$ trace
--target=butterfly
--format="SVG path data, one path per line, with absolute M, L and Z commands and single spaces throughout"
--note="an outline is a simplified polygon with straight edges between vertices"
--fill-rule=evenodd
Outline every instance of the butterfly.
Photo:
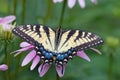
M 49 27 L 42 25 L 21 25 L 23 26 L 15 27 L 12 31 L 12 32 L 23 39 L 27 42 L 35 46 L 35 48 L 37 55 L 39 55 L 42 60 L 46 63 L 52 64 L 54 62 L 56 64 L 61 65 L 65 64 L 70 60 L 72 59 L 75 54 L 79 51 L 86 50 L 87 48 L 91 48 L 97 45 L 99 45 L 103 43 L 103 40 L 97 35 L 93 33 L 85 31 L 79 30 L 63 30 L 60 28 L 56 30 L 53 29 Z

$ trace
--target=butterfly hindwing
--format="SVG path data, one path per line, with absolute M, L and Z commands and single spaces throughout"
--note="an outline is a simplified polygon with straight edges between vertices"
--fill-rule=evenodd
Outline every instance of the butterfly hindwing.
M 67 31 L 62 34 L 58 49 L 59 52 L 65 52 L 69 50 L 67 49 L 74 48 L 78 51 L 79 50 L 83 50 L 87 48 L 94 47 L 92 46 L 98 45 L 102 43 L 103 43 L 103 41 L 100 37 L 93 33 L 85 31 L 79 30 L 71 30 Z
M 55 40 L 54 42 L 55 38 L 55 31 L 48 27 L 41 25 L 25 25 L 17 27 L 16 26 L 13 30 L 13 33 L 19 36 L 23 39 L 27 41 L 29 43 L 33 45 L 36 43 L 34 42 L 38 42 L 40 44 L 44 45 L 44 48 L 50 50 L 50 51 L 54 50 L 55 44 L 54 45 Z

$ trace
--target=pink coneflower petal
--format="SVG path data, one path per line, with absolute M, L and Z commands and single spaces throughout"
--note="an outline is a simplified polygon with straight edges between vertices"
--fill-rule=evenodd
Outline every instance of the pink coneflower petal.
M 0 20 L 0 24 L 8 24 L 15 20 L 17 18 L 15 16 L 11 15 L 12 16 L 7 16 L 3 18 Z
M 27 47 L 32 45 L 27 42 L 22 42 L 21 44 L 20 42 L 20 47 Z
M 45 74 L 49 69 L 51 65 L 50 64 L 46 64 L 42 63 L 39 67 L 38 70 L 40 77 L 44 76 Z
M 85 8 L 85 0 L 78 0 L 78 2 L 81 8 Z
M 69 8 L 73 8 L 76 2 L 76 0 L 68 0 L 68 6 Z
M 30 68 L 30 70 L 32 70 L 36 67 L 40 60 L 40 57 L 38 56 L 36 56 L 33 60 L 32 64 Z
M 90 62 L 90 58 L 88 57 L 84 51 L 78 51 L 77 53 L 77 57 L 78 56 Z
M 2 64 L 1 66 L 0 64 L 0 71 L 4 71 L 8 69 L 8 66 L 6 64 Z
M 34 48 L 34 46 L 30 45 L 32 46 L 28 46 L 23 48 L 10 53 L 11 54 L 16 54 L 13 56 L 16 56 L 23 52 Z
M 34 46 L 29 46 L 24 48 L 14 51 L 17 52 L 21 52 L 29 50 L 34 48 Z
M 97 0 L 91 0 L 92 3 L 97 4 Z
M 53 0 L 54 3 L 57 3 L 57 0 Z
M 10 28 L 13 26 L 10 24 L 1 24 L 4 31 L 10 31 Z
M 99 50 L 94 48 L 89 48 L 91 49 L 97 53 L 101 55 L 102 54 Z
M 63 66 L 59 65 L 56 65 L 56 70 L 59 76 L 59 77 L 63 77 L 65 71 L 66 65 L 67 64 L 63 64 Z
M 54 3 L 61 2 L 64 0 L 53 0 Z
M 34 60 L 32 59 L 36 56 L 36 52 L 37 51 L 33 50 L 29 53 L 28 54 L 24 59 L 21 66 L 25 66 L 26 65 L 31 61 Z

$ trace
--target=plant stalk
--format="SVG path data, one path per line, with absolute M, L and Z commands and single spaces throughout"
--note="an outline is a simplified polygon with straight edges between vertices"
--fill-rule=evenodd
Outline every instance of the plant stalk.
M 59 27 L 60 29 L 63 21 L 65 9 L 67 0 L 64 0 L 61 12 L 59 24 Z
M 60 80 L 60 78 L 58 74 L 57 73 L 56 71 L 56 80 Z
M 4 47 L 5 61 L 5 62 L 9 67 L 8 63 L 8 59 L 7 48 L 7 41 L 5 39 L 4 44 L 5 44 Z M 6 72 L 5 77 L 6 80 L 10 80 L 9 73 L 9 68 Z
M 14 11 L 13 14 L 16 15 L 16 10 L 17 4 L 17 0 L 14 0 L 14 4 L 13 7 Z
M 25 22 L 25 12 L 26 4 L 26 0 L 22 0 L 22 5 L 23 3 L 22 8 L 22 24 L 26 23 Z
M 113 55 L 111 52 L 109 55 L 109 60 L 108 73 L 108 80 L 113 80 L 113 58 L 114 60 Z

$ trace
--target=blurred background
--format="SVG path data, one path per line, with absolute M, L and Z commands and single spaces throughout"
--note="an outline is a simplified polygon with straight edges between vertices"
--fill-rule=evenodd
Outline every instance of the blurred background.
M 59 80 L 120 80 L 120 0 L 98 0 L 98 4 L 96 5 L 95 5 L 89 1 L 91 0 L 86 0 L 86 7 L 83 9 L 79 6 L 78 1 L 75 6 L 71 9 L 66 5 L 64 13 L 63 21 L 61 25 L 63 30 L 64 29 L 66 30 L 73 29 L 86 30 L 97 34 L 103 38 L 104 42 L 103 46 L 97 47 L 103 54 L 99 55 L 94 52 L 90 50 L 85 51 L 90 58 L 92 62 L 88 62 L 82 58 L 76 57 L 71 61 L 67 64 L 66 70 L 64 76 Z M 42 24 L 50 27 L 56 30 L 59 26 L 60 17 L 62 9 L 63 2 L 54 4 L 52 0 L 0 0 L 0 17 L 4 17 L 10 15 L 14 15 L 16 16 L 16 20 L 15 22 L 18 27 L 18 25 L 27 24 Z M 45 75 L 44 77 L 40 78 L 37 69 L 37 68 L 31 72 L 29 68 L 31 64 L 31 63 L 25 67 L 21 67 L 21 63 L 25 56 L 29 52 L 27 52 L 16 57 L 12 55 L 10 55 L 10 52 L 14 51 L 18 49 L 19 49 L 19 43 L 24 40 L 14 36 L 13 42 L 12 46 L 11 44 L 6 45 L 10 48 L 12 47 L 12 49 L 7 51 L 7 62 L 5 61 L 6 57 L 5 58 L 4 49 L 0 48 L 0 64 L 5 63 L 9 65 L 9 70 L 2 72 L 0 72 L 0 80 L 58 80 L 56 79 L 56 75 L 55 66 L 53 65 L 50 69 Z M 1 47 L 3 46 L 4 48 L 3 42 L 0 46 Z

